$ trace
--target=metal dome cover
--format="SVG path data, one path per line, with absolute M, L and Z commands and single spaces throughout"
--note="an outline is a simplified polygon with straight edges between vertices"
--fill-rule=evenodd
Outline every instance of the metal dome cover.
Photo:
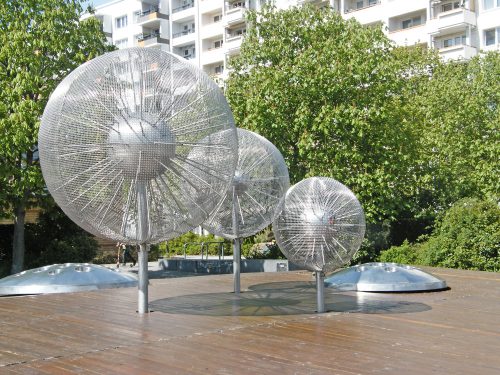
M 278 245 L 287 258 L 292 262 L 312 271 L 321 272 L 330 272 L 348 263 L 359 248 L 364 237 L 365 229 L 365 219 L 363 209 L 354 194 L 345 186 L 332 178 L 320 177 L 311 177 L 300 182 L 291 187 L 286 194 L 281 212 L 273 223 L 273 228 Z
M 395 292 L 418 291 L 438 290 L 447 288 L 446 281 L 439 278 L 418 268 L 408 265 L 395 263 L 375 262 L 353 266 L 336 272 L 325 279 L 325 286 L 344 291 L 379 292 Z
M 289 180 L 288 169 L 281 153 L 270 141 L 258 134 L 245 129 L 237 128 L 238 142 L 238 163 L 234 175 L 232 187 L 228 190 L 222 203 L 202 225 L 208 231 L 224 238 L 231 239 L 247 237 L 255 234 L 271 224 L 277 214 L 280 203 L 289 187 Z M 236 204 L 236 222 L 233 223 L 233 214 L 234 204 Z M 233 224 L 237 225 L 235 229 Z
M 137 279 L 133 275 L 125 273 L 118 272 L 103 266 L 86 263 L 66 263 L 64 264 L 56 264 L 28 270 L 0 279 L 0 295 L 44 294 L 55 293 L 64 293 L 112 288 L 129 287 L 137 286 Z
M 180 235 L 201 224 L 222 199 L 225 191 L 229 188 L 237 161 L 237 137 L 232 114 L 220 88 L 203 72 L 184 60 L 164 51 L 142 48 L 132 48 L 115 51 L 101 56 L 78 67 L 63 80 L 51 96 L 43 115 L 39 135 L 39 146 L 42 171 L 48 188 L 57 203 L 72 220 L 94 235 L 132 244 L 154 243 Z

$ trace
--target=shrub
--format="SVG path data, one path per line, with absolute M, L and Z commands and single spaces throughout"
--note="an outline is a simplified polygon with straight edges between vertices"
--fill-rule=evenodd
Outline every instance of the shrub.
M 44 210 L 41 214 L 37 223 L 26 225 L 26 244 L 25 269 L 56 263 L 77 262 L 89 262 L 95 257 L 98 247 L 96 240 L 89 234 L 74 223 L 55 205 Z
M 211 234 L 205 235 L 199 235 L 192 232 L 188 232 L 180 236 L 159 244 L 157 252 L 159 256 L 163 256 L 184 255 L 184 247 L 186 243 L 186 255 L 201 255 L 201 243 L 214 242 L 224 242 L 224 255 L 232 253 L 232 246 L 230 241 L 215 236 Z M 208 248 L 208 253 L 211 255 L 217 255 L 220 247 L 216 244 L 207 244 Z
M 492 271 L 500 271 L 500 207 L 492 201 L 481 201 L 477 199 L 466 198 L 457 202 L 447 211 L 442 220 L 438 224 L 435 231 L 428 241 L 425 252 L 423 252 L 421 261 L 426 264 L 455 268 Z
M 500 271 L 500 207 L 493 201 L 483 201 L 471 198 L 465 198 L 455 203 L 437 222 L 433 233 L 427 238 L 423 238 L 423 242 L 411 245 L 407 242 L 400 246 L 391 248 L 383 252 L 379 259 L 383 261 L 389 261 L 455 268 L 490 271 Z
M 411 245 L 406 239 L 401 246 L 394 246 L 384 251 L 380 255 L 379 260 L 382 262 L 390 262 L 406 264 L 413 264 L 418 263 L 418 252 L 419 248 L 418 245 Z

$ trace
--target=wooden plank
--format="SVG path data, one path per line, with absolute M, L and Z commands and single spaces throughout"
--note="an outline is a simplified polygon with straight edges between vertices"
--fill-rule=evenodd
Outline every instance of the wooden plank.
M 152 280 L 150 287 L 150 301 L 160 309 L 140 317 L 135 311 L 137 291 L 132 288 L 54 295 L 0 298 L 0 373 L 85 374 L 205 374 L 210 373 L 233 374 L 339 374 L 346 375 L 358 373 L 420 374 L 424 373 L 463 374 L 500 374 L 500 357 L 494 348 L 500 348 L 500 278 L 498 274 L 455 270 L 431 269 L 446 279 L 451 289 L 445 292 L 400 294 L 339 293 L 327 289 L 326 306 L 333 311 L 319 315 L 314 314 L 315 294 L 310 273 L 242 274 L 242 287 L 248 291 L 236 300 L 232 291 L 232 275 L 221 275 Z

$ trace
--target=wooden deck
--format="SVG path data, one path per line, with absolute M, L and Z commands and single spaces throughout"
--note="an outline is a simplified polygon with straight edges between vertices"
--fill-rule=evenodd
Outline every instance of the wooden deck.
M 432 269 L 433 273 L 445 279 L 452 289 L 442 292 L 401 294 L 337 293 L 328 292 L 326 306 L 331 312 L 319 315 L 314 314 L 316 297 L 310 273 L 242 274 L 242 287 L 248 291 L 237 298 L 231 293 L 232 275 L 203 276 L 150 280 L 150 306 L 155 311 L 142 317 L 136 314 L 136 289 L 132 288 L 68 294 L 0 298 L 0 374 L 293 374 L 500 374 L 500 274 L 440 269 Z

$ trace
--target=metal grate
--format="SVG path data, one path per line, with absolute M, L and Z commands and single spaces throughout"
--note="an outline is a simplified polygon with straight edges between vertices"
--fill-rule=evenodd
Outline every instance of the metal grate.
M 365 232 L 365 221 L 363 209 L 353 193 L 345 186 L 334 179 L 322 177 L 313 177 L 304 180 L 291 187 L 287 193 L 284 201 L 283 210 L 274 222 L 273 227 L 277 242 L 280 248 L 290 261 L 307 269 L 314 271 L 327 272 L 332 271 L 348 263 L 360 246 Z
M 202 71 L 171 54 L 155 49 L 132 48 L 116 51 L 99 57 L 77 68 L 54 91 L 44 112 L 39 135 L 39 142 L 42 171 L 49 190 L 56 201 L 70 218 L 88 231 L 98 236 L 129 243 L 153 243 L 175 237 L 199 225 L 224 197 L 224 193 L 230 186 L 237 161 L 237 136 L 231 111 L 219 87 Z
M 233 181 L 232 189 L 227 192 L 225 200 L 203 225 L 208 231 L 225 238 L 231 239 L 251 236 L 268 226 L 275 218 L 279 204 L 289 186 L 289 178 L 287 166 L 279 150 L 265 138 L 253 132 L 237 128 L 239 158 Z M 233 225 L 233 204 L 236 204 L 237 229 Z M 233 199 L 233 189 L 235 194 L 235 203 Z

